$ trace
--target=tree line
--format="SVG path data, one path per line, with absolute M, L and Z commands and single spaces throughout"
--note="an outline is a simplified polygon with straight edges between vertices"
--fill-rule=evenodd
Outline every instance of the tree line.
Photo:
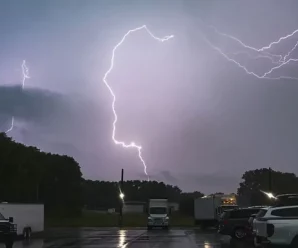
M 41 202 L 45 204 L 45 210 L 47 214 L 77 214 L 80 210 L 83 203 L 81 196 L 81 192 L 82 174 L 78 163 L 72 158 L 68 156 L 63 156 L 42 152 L 35 147 L 29 146 L 14 142 L 11 138 L 7 137 L 4 133 L 0 133 L 0 202 L 11 202 L 32 203 Z
M 14 141 L 3 133 L 0 133 L 0 202 L 16 202 L 29 203 L 40 202 L 45 204 L 45 210 L 47 215 L 79 215 L 83 207 L 91 209 L 100 209 L 117 208 L 119 205 L 119 195 L 122 190 L 125 195 L 125 201 L 132 201 L 147 202 L 149 198 L 167 198 L 171 201 L 180 203 L 180 211 L 186 214 L 193 215 L 194 199 L 205 195 L 199 191 L 188 193 L 183 192 L 180 188 L 176 186 L 166 184 L 162 182 L 133 180 L 124 182 L 121 189 L 119 182 L 97 181 L 87 180 L 83 179 L 79 164 L 72 157 L 59 155 L 43 152 L 35 147 L 23 145 Z M 264 168 L 263 169 L 251 170 L 244 173 L 240 184 L 237 193 L 241 198 L 246 198 L 251 205 L 260 205 L 271 204 L 261 191 L 270 191 L 276 194 L 287 193 L 298 193 L 298 179 L 295 174 L 275 171 Z

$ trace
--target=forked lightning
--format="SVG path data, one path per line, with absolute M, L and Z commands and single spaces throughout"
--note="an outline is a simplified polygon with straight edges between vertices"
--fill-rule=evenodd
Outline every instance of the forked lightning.
M 22 72 L 22 91 L 24 88 L 26 79 L 27 79 L 31 78 L 29 76 L 29 70 L 27 66 L 26 67 L 26 62 L 24 59 L 21 66 Z M 12 119 L 10 128 L 5 132 L 6 134 L 13 130 L 14 126 L 14 116 L 12 116 Z
M 104 83 L 109 90 L 109 91 L 112 96 L 112 105 L 111 105 L 114 117 L 114 120 L 112 124 L 112 138 L 113 142 L 117 145 L 121 145 L 124 148 L 132 148 L 137 150 L 139 158 L 144 167 L 144 171 L 149 181 L 149 176 L 147 172 L 147 166 L 145 161 L 142 155 L 142 146 L 138 145 L 134 142 L 132 141 L 128 143 L 121 141 L 117 140 L 115 136 L 116 134 L 116 125 L 118 118 L 115 108 L 116 98 L 116 96 L 113 91 L 107 80 L 108 76 L 112 71 L 114 66 L 115 53 L 118 48 L 122 45 L 126 38 L 128 36 L 133 33 L 137 31 L 144 30 L 150 35 L 150 37 L 160 42 L 168 41 L 170 39 L 174 37 L 173 35 L 162 37 L 164 38 L 159 38 L 154 35 L 153 34 L 147 27 L 148 26 L 145 25 L 129 30 L 116 45 L 113 49 L 112 51 L 112 55 L 109 69 L 107 71 L 104 75 L 103 80 Z

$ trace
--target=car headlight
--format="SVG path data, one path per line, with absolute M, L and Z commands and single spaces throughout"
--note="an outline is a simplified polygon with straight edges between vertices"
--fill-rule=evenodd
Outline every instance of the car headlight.
M 168 221 L 169 219 L 169 217 L 165 217 L 165 220 Z

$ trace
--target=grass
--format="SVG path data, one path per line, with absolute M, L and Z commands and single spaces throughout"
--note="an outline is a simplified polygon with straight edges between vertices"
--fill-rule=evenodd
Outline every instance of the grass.
M 73 218 L 56 218 L 46 219 L 45 222 L 46 227 L 117 227 L 119 224 L 119 214 L 112 214 L 92 212 L 85 211 L 87 212 L 83 212 L 82 216 Z M 123 227 L 143 227 L 147 226 L 147 214 L 130 214 L 126 213 L 128 214 L 123 214 Z M 185 216 L 174 213 L 170 218 L 170 226 L 181 226 L 185 227 L 194 225 L 194 221 L 192 217 Z

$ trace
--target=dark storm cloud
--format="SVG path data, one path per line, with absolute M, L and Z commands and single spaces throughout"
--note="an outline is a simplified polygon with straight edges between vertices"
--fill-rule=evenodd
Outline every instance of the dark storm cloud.
M 65 103 L 62 95 L 57 93 L 51 92 L 47 90 L 33 88 L 29 89 L 23 89 L 18 86 L 0 86 L 0 115 L 3 118 L 14 116 L 24 121 L 35 122 L 44 122 L 52 118 L 55 114 L 57 118 L 57 113 L 62 111 L 65 106 Z

